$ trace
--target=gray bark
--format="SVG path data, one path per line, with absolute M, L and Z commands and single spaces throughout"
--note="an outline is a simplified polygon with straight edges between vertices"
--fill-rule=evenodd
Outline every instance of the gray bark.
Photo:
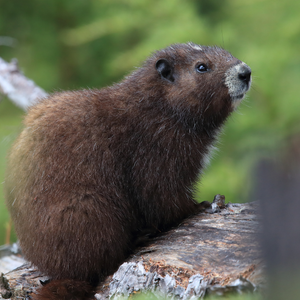
M 203 298 L 209 295 L 224 295 L 230 293 L 255 292 L 265 285 L 264 268 L 257 236 L 260 230 L 260 225 L 258 217 L 258 206 L 255 202 L 245 204 L 228 204 L 223 210 L 214 212 L 210 210 L 187 219 L 179 226 L 151 240 L 147 246 L 140 248 L 125 262 L 121 265 L 116 273 L 108 277 L 99 287 L 96 299 L 102 299 L 127 297 L 138 292 L 151 294 L 154 299 L 160 296 L 167 297 L 171 299 L 194 299 Z M 1 292 L 2 296 L 8 296 L 12 299 L 24 299 L 42 285 L 40 281 L 49 279 L 46 275 L 39 272 L 37 268 L 28 263 L 3 275 Z M 17 256 L 11 254 L 10 257 Z

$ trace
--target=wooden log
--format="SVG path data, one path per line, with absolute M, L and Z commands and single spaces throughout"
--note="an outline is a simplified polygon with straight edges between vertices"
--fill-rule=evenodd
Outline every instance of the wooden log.
M 121 265 L 116 273 L 108 277 L 100 285 L 95 299 L 107 299 L 111 297 L 117 299 L 122 296 L 126 298 L 135 293 L 153 293 L 157 296 L 167 296 L 172 299 L 195 299 L 214 294 L 219 295 L 235 292 L 253 292 L 265 285 L 264 266 L 258 241 L 258 235 L 260 228 L 257 203 L 235 204 L 228 203 L 224 209 L 219 210 L 216 206 L 186 220 L 179 226 L 150 240 L 147 246 L 141 247 Z M 12 299 L 24 299 L 45 281 L 49 278 L 41 273 L 34 267 L 26 264 L 1 276 L 0 291 L 3 298 L 8 296 Z

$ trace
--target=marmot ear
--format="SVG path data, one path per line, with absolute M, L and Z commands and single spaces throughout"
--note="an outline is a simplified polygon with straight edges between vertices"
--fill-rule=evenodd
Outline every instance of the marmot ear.
M 158 72 L 161 76 L 161 77 L 166 79 L 171 82 L 175 82 L 173 81 L 175 80 L 173 75 L 174 73 L 174 69 L 173 65 L 170 64 L 168 60 L 164 59 L 159 59 L 156 63 L 156 68 Z

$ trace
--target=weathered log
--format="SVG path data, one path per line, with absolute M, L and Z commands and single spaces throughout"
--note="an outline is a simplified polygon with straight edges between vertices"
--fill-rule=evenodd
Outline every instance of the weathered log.
M 145 293 L 153 292 L 157 296 L 167 296 L 173 299 L 187 299 L 202 298 L 207 295 L 233 293 L 231 292 L 255 291 L 265 284 L 264 275 L 264 268 L 257 236 L 260 230 L 258 215 L 258 206 L 255 202 L 245 204 L 228 204 L 220 211 L 214 213 L 212 209 L 189 218 L 177 227 L 161 235 L 150 240 L 148 245 L 137 249 L 135 253 L 124 263 L 120 267 L 116 273 L 110 276 L 100 285 L 96 298 L 101 299 L 127 297 L 138 292 Z M 2 297 L 11 297 L 11 299 L 24 299 L 45 281 L 49 278 L 43 275 L 34 267 L 28 263 L 3 275 L 1 279 L 0 290 Z

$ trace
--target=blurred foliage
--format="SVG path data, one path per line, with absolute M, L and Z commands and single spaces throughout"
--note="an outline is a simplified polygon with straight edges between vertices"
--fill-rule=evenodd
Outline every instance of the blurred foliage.
M 224 300 L 261 300 L 262 298 L 260 294 L 258 293 L 252 293 L 254 294 L 249 293 L 247 294 L 245 293 L 240 295 L 232 294 L 229 296 L 219 296 L 213 297 L 215 296 L 209 296 L 205 297 L 205 299 L 210 300 L 217 300 L 221 298 Z M 166 300 L 171 298 L 169 298 L 160 297 L 156 294 L 148 293 L 146 294 L 138 292 L 137 292 L 130 297 L 130 299 L 135 300 Z M 123 299 L 121 298 L 117 298 L 121 300 Z M 126 298 L 124 297 L 124 299 L 128 299 Z
M 199 44 L 220 45 L 251 66 L 253 73 L 253 87 L 248 97 L 227 124 L 211 164 L 198 185 L 195 195 L 197 200 L 212 200 L 214 195 L 218 193 L 225 194 L 227 201 L 238 202 L 248 200 L 252 185 L 251 177 L 252 169 L 259 157 L 275 152 L 286 136 L 300 132 L 299 122 L 300 102 L 298 98 L 300 77 L 300 20 L 299 16 L 300 2 L 296 0 L 277 1 L 271 0 L 184 0 L 142 0 L 91 0 L 87 1 L 73 0 L 59 0 L 45 1 L 31 0 L 23 1 L 19 0 L 9 1 L 0 0 L 0 36 L 12 38 L 0 38 L 0 56 L 7 61 L 17 57 L 21 69 L 40 86 L 49 92 L 57 90 L 99 87 L 109 85 L 119 80 L 137 66 L 152 52 L 173 43 L 192 41 Z M 6 99 L 0 102 L 0 183 L 4 180 L 5 156 L 10 144 L 21 128 L 21 120 L 23 113 Z M 2 187 L 0 185 L 0 245 L 4 242 L 4 227 L 8 222 L 8 215 L 3 204 Z

